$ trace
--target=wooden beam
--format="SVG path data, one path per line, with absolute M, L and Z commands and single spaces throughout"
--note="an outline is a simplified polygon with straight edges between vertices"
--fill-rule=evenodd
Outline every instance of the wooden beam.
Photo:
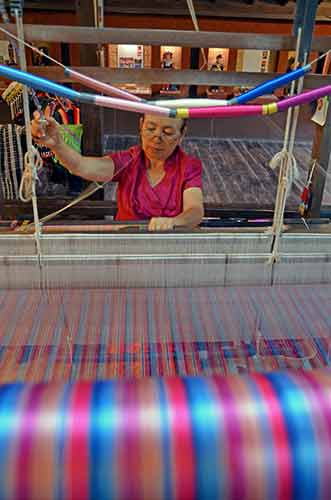
M 295 37 L 288 35 L 271 35 L 250 33 L 208 32 L 202 31 L 198 32 L 187 30 L 130 29 L 118 28 L 99 28 L 76 26 L 45 26 L 24 24 L 25 39 L 32 41 L 45 42 L 61 42 L 85 44 L 123 44 L 166 45 L 189 47 L 221 47 L 245 49 L 294 50 L 296 45 Z M 320 52 L 329 50 L 331 45 L 331 36 L 321 36 L 313 38 L 312 50 Z M 16 34 L 16 26 L 12 24 L 5 27 L 10 31 Z M 7 40 L 6 35 L 0 31 L 0 40 Z
M 288 21 L 293 21 L 295 8 L 295 1 L 290 1 L 285 6 L 271 5 L 257 1 L 252 5 L 246 5 L 228 0 L 210 3 L 205 0 L 195 0 L 194 5 L 198 17 L 254 19 Z M 188 16 L 188 12 L 186 0 L 174 1 L 170 5 L 168 0 L 143 0 L 132 2 L 125 0 L 105 0 L 105 14 L 141 15 L 178 16 Z M 25 9 L 29 9 L 42 12 L 49 11 L 74 11 L 73 3 L 66 0 L 57 0 L 47 3 L 47 7 L 40 1 L 29 0 L 25 2 Z M 317 21 L 325 21 L 329 22 L 331 14 L 331 7 L 329 2 L 322 2 L 319 7 L 317 14 Z
M 220 206 L 219 204 L 209 203 L 204 204 L 205 212 L 205 217 L 212 216 L 226 217 L 269 218 L 273 217 L 274 205 L 259 205 L 245 202 L 241 203 Z M 60 220 L 69 219 L 77 220 L 96 219 L 102 220 L 105 215 L 115 215 L 117 210 L 117 203 L 109 200 L 94 200 L 88 199 L 82 201 L 63 212 L 60 217 L 54 219 L 54 223 Z M 31 203 L 26 203 L 16 200 L 0 200 L 0 212 L 3 218 L 20 220 L 29 219 L 33 220 L 33 211 Z M 43 217 L 62 208 L 68 203 L 68 199 L 52 198 L 43 197 L 38 199 L 38 207 L 40 212 L 40 216 Z M 295 217 L 296 213 L 292 211 L 294 207 L 286 211 L 285 217 Z
M 255 0 L 253 5 L 246 4 L 242 1 L 234 0 L 217 0 L 212 2 L 207 0 L 195 0 L 194 5 L 197 16 L 226 17 L 237 18 L 246 19 L 244 18 L 289 20 L 293 22 L 297 0 L 288 1 L 285 5 L 268 4 L 266 0 Z M 147 14 L 152 11 L 161 14 L 167 13 L 167 15 L 188 15 L 187 3 L 186 0 L 173 0 L 170 5 L 169 0 L 136 0 L 134 3 L 127 0 L 105 0 L 105 11 L 114 13 L 117 12 L 124 14 L 131 13 L 140 13 Z M 331 13 L 331 7 L 330 2 L 326 0 L 319 5 L 316 18 L 327 21 Z
M 217 72 L 193 70 L 177 70 L 147 69 L 115 69 L 96 67 L 75 67 L 74 69 L 83 73 L 100 81 L 115 84 L 129 83 L 150 85 L 153 84 L 163 84 L 171 80 L 171 83 L 186 85 L 209 85 L 242 86 L 253 87 L 273 78 L 280 74 L 276 73 L 234 72 Z M 58 82 L 74 82 L 71 78 L 65 76 L 61 67 L 51 66 L 45 67 L 29 66 L 28 71 L 36 75 Z M 321 86 L 331 84 L 331 75 L 320 75 L 310 74 L 305 77 L 305 89 L 317 88 Z
M 267 6 L 264 4 L 263 8 L 257 8 L 252 6 L 236 4 L 236 6 L 224 6 L 220 4 L 196 2 L 194 5 L 197 16 L 201 19 L 201 17 L 223 18 L 277 20 L 282 21 L 292 21 L 294 16 L 294 8 L 282 9 L 275 6 Z M 153 2 L 144 7 L 135 4 L 125 5 L 125 3 L 113 2 L 106 9 L 106 13 L 114 14 L 133 15 L 184 16 L 189 17 L 187 6 L 184 2 L 182 5 L 171 5 L 171 8 L 165 4 L 159 6 Z

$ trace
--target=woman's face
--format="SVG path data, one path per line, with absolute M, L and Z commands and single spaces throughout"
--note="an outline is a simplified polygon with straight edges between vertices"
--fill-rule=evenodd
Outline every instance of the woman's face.
M 152 115 L 146 115 L 141 119 L 140 126 L 142 147 L 147 157 L 150 161 L 165 161 L 170 156 L 181 141 L 183 134 L 181 130 L 184 122 L 180 119 L 159 117 Z

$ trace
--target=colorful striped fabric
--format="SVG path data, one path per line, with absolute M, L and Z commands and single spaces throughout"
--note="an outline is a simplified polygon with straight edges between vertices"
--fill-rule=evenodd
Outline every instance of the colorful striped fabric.
M 45 345 L 64 344 L 69 333 L 75 344 L 98 345 L 103 344 L 112 345 L 161 342 L 224 341 L 242 340 L 250 341 L 259 330 L 265 339 L 329 337 L 331 332 L 331 285 L 264 286 L 181 288 L 102 289 L 32 290 L 0 290 L 0 346 Z
M 258 345 L 253 342 L 216 341 L 202 342 L 164 342 L 140 344 L 105 344 L 89 345 L 85 344 L 37 346 L 31 345 L 0 347 L 0 383 L 9 383 L 19 381 L 38 383 L 52 381 L 94 381 L 103 379 L 132 377 L 137 378 L 155 376 L 204 376 L 273 371 L 283 369 L 317 369 L 331 365 L 331 343 L 328 339 L 315 337 L 311 339 L 288 339 L 260 340 Z
M 199 378 L 152 378 L 92 383 L 19 385 L 0 386 L 0 497 L 4 500 L 68 499 L 171 500 L 249 500 L 329 500 L 331 488 L 331 371 L 280 372 L 263 375 Z
M 48 295 L 37 290 L 0 290 L 0 383 L 23 381 L 36 382 L 82 380 L 92 381 L 108 378 L 159 376 L 222 375 L 232 373 L 261 372 L 292 368 L 318 369 L 328 366 L 331 361 L 331 286 L 326 285 L 317 286 L 204 288 L 186 289 L 147 289 L 49 290 Z

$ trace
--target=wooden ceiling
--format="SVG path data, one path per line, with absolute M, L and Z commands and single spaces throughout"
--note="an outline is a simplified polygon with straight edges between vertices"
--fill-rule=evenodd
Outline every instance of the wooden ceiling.
M 231 18 L 250 18 L 270 20 L 293 20 L 295 12 L 295 1 L 289 1 L 284 5 L 271 4 L 269 0 L 194 0 L 194 5 L 198 16 L 208 17 Z M 169 16 L 188 16 L 188 10 L 186 0 L 104 0 L 105 14 L 131 14 L 140 15 L 153 14 Z M 39 11 L 53 10 L 58 11 L 74 11 L 75 5 L 75 1 L 69 2 L 66 0 L 54 0 L 50 2 L 46 0 L 25 0 L 25 9 L 31 9 Z M 320 2 L 317 15 L 317 20 L 321 22 L 331 22 L 331 0 Z

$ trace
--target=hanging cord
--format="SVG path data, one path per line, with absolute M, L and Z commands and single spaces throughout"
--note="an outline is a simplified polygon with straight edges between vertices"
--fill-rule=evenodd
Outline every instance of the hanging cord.
M 31 129 L 30 120 L 27 124 L 25 119 L 25 130 L 27 141 L 27 147 L 28 149 L 24 156 L 24 167 L 19 189 L 19 197 L 21 201 L 26 202 L 32 201 L 35 216 L 38 218 L 36 191 L 36 183 L 39 181 L 38 176 L 38 170 L 42 168 L 43 162 L 38 151 L 29 139 L 29 134 L 31 137 Z M 28 94 L 23 91 L 23 97 L 24 117 L 29 109 L 29 99 Z
M 42 161 L 38 152 L 34 147 L 32 142 L 31 121 L 29 106 L 29 99 L 27 87 L 23 86 L 23 103 L 25 126 L 27 146 L 27 152 L 25 156 L 25 166 L 20 191 L 25 199 L 25 202 L 29 197 L 32 201 L 36 236 L 36 242 L 38 253 L 40 252 L 40 226 L 37 202 L 36 191 L 37 169 L 38 165 L 40 165 Z M 23 39 L 24 34 L 22 14 L 17 8 L 15 11 L 15 15 L 17 30 L 21 41 L 19 43 L 19 52 L 20 66 L 23 71 L 26 71 L 27 67 L 25 55 L 25 51 Z M 30 190 L 31 195 L 27 194 Z
M 310 351 L 311 351 L 308 355 L 304 356 L 296 356 L 291 354 L 287 354 L 277 353 L 272 355 L 263 353 L 262 343 L 269 345 L 268 344 L 268 340 L 263 338 L 261 330 L 257 330 L 257 335 L 255 340 L 256 342 L 256 355 L 262 359 L 271 356 L 274 360 L 274 358 L 281 359 L 285 361 L 293 361 L 302 363 L 311 361 L 316 358 L 317 354 L 317 349 L 312 344 L 310 347 Z
M 193 1 L 194 0 L 187 0 L 187 3 L 188 7 L 191 17 L 193 25 L 195 29 L 195 31 L 199 32 L 200 31 L 194 6 Z M 203 63 L 199 70 L 201 70 L 206 66 L 208 66 L 208 63 L 204 48 L 200 48 L 203 59 Z
M 0 14 L 4 23 L 7 24 L 9 24 L 10 21 L 9 20 L 8 14 L 5 5 L 5 0 L 0 0 Z
M 15 11 L 17 10 L 18 11 L 20 15 L 22 15 L 23 1 L 19 0 L 12 0 L 9 2 L 10 6 L 10 14 L 15 15 Z M 0 11 L 2 19 L 4 24 L 9 25 L 10 21 L 5 4 L 5 0 L 0 0 Z M 13 49 L 16 56 L 16 61 L 18 64 L 19 60 L 19 51 L 17 43 L 12 40 L 11 43 Z
M 53 213 L 50 214 L 44 217 L 40 220 L 41 223 L 45 223 L 59 215 L 66 210 L 72 207 L 81 201 L 87 198 L 96 192 L 100 189 L 103 188 L 106 183 L 107 182 L 100 184 L 97 182 L 93 182 L 76 198 L 69 203 L 67 205 Z
M 278 200 L 276 202 L 277 210 L 282 203 L 282 195 L 281 195 L 283 188 L 285 191 L 284 196 L 286 201 L 292 188 L 294 181 L 298 179 L 299 175 L 297 164 L 294 154 L 294 146 L 298 121 L 300 109 L 299 106 L 290 109 L 287 118 L 283 149 L 280 153 L 276 154 L 270 163 L 270 167 L 275 170 L 279 163 L 281 166 L 279 174 L 279 182 L 278 186 L 282 185 L 282 190 L 277 189 Z M 298 81 L 297 92 L 300 94 L 303 88 L 304 79 L 303 77 Z
M 289 145 L 291 129 L 293 130 L 293 108 L 288 108 L 285 130 L 282 150 L 275 155 L 270 161 L 269 166 L 274 170 L 279 167 L 282 171 L 282 166 L 286 163 L 290 163 L 291 181 L 298 176 L 297 162 L 293 154 L 293 147 L 291 153 Z M 298 33 L 296 48 L 295 64 L 297 65 L 298 61 L 299 49 L 301 41 L 302 29 L 303 28 L 299 28 Z M 290 96 L 294 95 L 296 85 L 296 81 L 292 81 L 291 86 L 290 92 Z M 291 187 L 291 182 L 289 182 L 288 187 L 288 193 Z M 299 80 L 302 81 L 302 87 L 303 85 L 303 77 Z
M 300 108 L 297 106 L 293 111 L 292 109 L 291 118 L 292 122 L 289 128 L 289 133 L 290 137 L 285 139 L 289 142 L 288 148 L 285 148 L 280 171 L 279 174 L 279 179 L 275 210 L 275 219 L 272 227 L 275 237 L 274 249 L 277 253 L 279 240 L 283 227 L 283 220 L 286 201 L 292 186 L 294 178 L 298 178 L 298 173 L 297 164 L 293 153 Z M 303 85 L 303 78 L 301 78 L 298 83 L 298 91 L 301 92 Z
M 49 60 L 53 62 L 55 64 L 62 67 L 64 69 L 67 67 L 59 61 L 55 59 L 47 54 L 39 50 L 38 48 L 24 40 L 24 31 L 21 35 L 17 30 L 18 36 L 15 35 L 9 31 L 2 27 L 0 27 L 0 31 L 4 33 L 11 38 L 15 40 L 20 44 L 24 44 L 27 48 L 28 47 L 34 52 L 38 54 L 44 58 Z
M 286 201 L 291 185 L 293 181 L 293 177 L 296 166 L 293 153 L 297 126 L 299 113 L 299 109 L 297 106 L 292 112 L 288 114 L 284 140 L 284 144 L 280 170 L 274 214 L 274 219 L 271 231 L 274 236 L 271 255 L 269 261 L 271 263 L 278 261 L 280 237 L 283 229 L 283 221 Z M 298 33 L 296 56 L 296 63 L 298 62 L 298 58 L 301 35 L 301 27 Z M 304 78 L 302 76 L 297 85 L 298 92 L 302 90 Z M 291 94 L 294 94 L 295 82 L 292 82 L 291 89 Z M 309 56 L 306 52 L 304 59 L 304 64 Z
M 310 203 L 311 195 L 310 188 L 311 190 L 311 185 L 314 173 L 317 163 L 317 159 L 312 159 L 309 171 L 307 180 L 304 186 L 301 196 L 301 202 L 298 209 L 299 213 L 302 217 L 302 220 L 307 229 L 310 231 L 309 227 L 304 218 L 306 212 L 309 207 Z
M 329 50 L 319 56 L 310 62 L 310 64 L 311 66 L 317 62 L 330 54 L 331 54 L 331 49 L 329 49 Z
M 94 23 L 96 28 L 103 28 L 104 26 L 104 0 L 93 0 L 94 14 Z M 100 67 L 105 67 L 105 50 L 103 45 L 102 44 L 98 44 L 97 50 L 98 60 Z
M 43 162 L 37 149 L 33 145 L 31 150 L 26 152 L 24 158 L 24 169 L 19 188 L 19 197 L 21 201 L 26 202 L 30 202 L 33 198 L 33 186 L 35 183 L 35 181 L 39 181 L 38 176 L 33 173 L 37 171 L 42 168 Z
M 312 180 L 315 169 L 317 164 L 317 161 L 318 160 L 314 159 L 313 160 L 310 172 L 308 177 L 307 184 L 305 185 L 310 186 L 312 181 Z
M 43 161 L 39 153 L 38 149 L 31 144 L 31 150 L 28 150 L 24 158 L 24 168 L 19 190 L 19 196 L 22 202 L 28 202 L 32 200 L 33 188 L 33 184 L 39 181 L 38 175 L 38 171 L 43 167 Z M 37 109 L 41 116 L 41 119 L 44 120 L 44 116 L 38 99 L 36 93 L 34 89 L 29 89 L 29 97 L 31 96 Z M 30 115 L 29 113 L 29 123 L 28 128 L 30 129 L 29 132 L 32 138 L 31 130 Z M 24 93 L 23 96 L 24 99 Z
M 40 290 L 44 290 L 44 272 L 42 262 L 41 241 L 41 227 L 39 217 L 36 192 L 37 168 L 42 162 L 38 152 L 33 146 L 32 142 L 31 123 L 28 90 L 26 86 L 23 86 L 23 103 L 27 149 L 24 161 L 24 171 L 20 189 L 20 193 L 23 198 L 31 198 L 33 208 L 34 224 L 34 235 L 35 239 L 37 260 L 39 268 L 39 284 Z M 24 34 L 22 10 L 17 8 L 14 12 L 16 22 L 17 32 L 19 34 L 20 40 L 18 49 L 20 68 L 25 72 L 27 67 L 25 55 L 25 49 L 23 40 Z

